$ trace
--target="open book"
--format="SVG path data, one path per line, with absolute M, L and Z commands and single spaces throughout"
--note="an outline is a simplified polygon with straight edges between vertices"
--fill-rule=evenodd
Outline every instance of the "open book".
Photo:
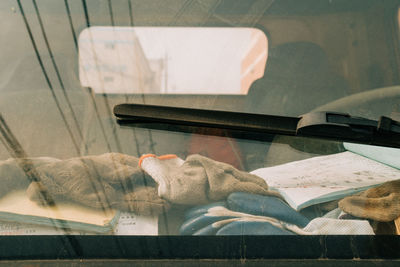
M 86 231 L 96 233 L 107 233 L 112 231 L 119 218 L 119 211 L 111 210 L 106 211 L 88 208 L 80 205 L 68 202 L 58 203 L 54 206 L 50 207 L 43 207 L 32 201 L 27 196 L 25 190 L 11 192 L 0 199 L 0 221 L 17 222 L 27 224 L 32 224 L 52 227 L 55 229 L 66 229 L 65 234 L 69 234 L 70 230 Z
M 251 173 L 263 178 L 272 189 L 277 191 L 281 194 L 291 207 L 297 210 L 313 205 L 342 198 L 381 184 L 388 181 L 400 179 L 400 170 L 363 156 L 349 151 L 325 156 L 320 156 L 312 158 L 288 163 L 276 166 L 258 169 L 251 172 Z

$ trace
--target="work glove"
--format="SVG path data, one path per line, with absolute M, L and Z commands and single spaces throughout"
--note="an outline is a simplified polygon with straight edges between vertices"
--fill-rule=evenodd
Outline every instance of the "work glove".
M 244 192 L 281 197 L 279 193 L 269 190 L 267 183 L 261 178 L 255 175 L 242 171 L 240 171 L 228 164 L 216 161 L 200 155 L 189 155 L 185 161 L 174 155 L 168 155 L 157 157 L 154 155 L 145 155 L 140 158 L 140 167 L 158 183 L 158 195 L 163 198 L 174 204 L 193 205 L 205 204 L 226 199 L 228 195 L 234 192 Z
M 151 215 L 158 214 L 168 209 L 169 205 L 168 202 L 160 198 L 157 193 L 156 185 L 153 180 L 138 167 L 138 159 L 132 156 L 116 153 L 107 153 L 101 155 L 80 157 L 54 162 L 40 166 L 35 170 L 40 179 L 41 186 L 45 188 L 48 194 L 54 202 L 69 200 L 91 207 L 101 209 L 115 209 L 132 212 L 143 215 Z M 40 204 L 43 202 L 41 193 L 37 182 L 33 182 L 28 187 L 27 192 L 30 199 Z
M 54 158 L 44 157 L 39 157 L 35 158 L 11 158 L 0 162 L 0 179 L 1 183 L 0 190 L 0 197 L 1 197 L 13 190 L 26 189 L 31 182 L 31 178 L 28 176 L 32 169 L 48 164 L 53 163 L 60 161 L 60 160 Z
M 343 211 L 356 217 L 370 219 L 382 222 L 389 222 L 397 219 L 400 215 L 400 180 L 393 181 L 387 182 L 379 186 L 365 191 L 358 195 L 346 197 L 339 202 L 339 206 Z

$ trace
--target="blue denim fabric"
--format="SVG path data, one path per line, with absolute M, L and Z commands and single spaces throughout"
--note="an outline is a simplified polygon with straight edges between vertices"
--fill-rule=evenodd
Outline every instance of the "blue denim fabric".
M 236 192 L 229 195 L 227 201 L 227 205 L 229 210 L 240 212 L 256 215 L 263 216 L 272 217 L 281 221 L 289 223 L 294 224 L 302 228 L 306 226 L 310 222 L 307 218 L 292 208 L 282 200 L 276 197 L 270 196 L 263 196 L 259 195 L 240 192 Z

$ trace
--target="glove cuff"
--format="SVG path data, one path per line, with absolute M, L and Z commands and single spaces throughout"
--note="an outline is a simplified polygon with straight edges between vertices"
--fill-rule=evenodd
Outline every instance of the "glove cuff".
M 175 169 L 181 166 L 185 162 L 177 156 L 173 154 L 162 155 L 158 157 L 153 154 L 147 154 L 140 157 L 139 162 L 139 167 L 141 168 L 155 180 L 158 185 L 158 195 L 166 199 L 171 199 L 171 185 L 169 177 L 171 170 Z

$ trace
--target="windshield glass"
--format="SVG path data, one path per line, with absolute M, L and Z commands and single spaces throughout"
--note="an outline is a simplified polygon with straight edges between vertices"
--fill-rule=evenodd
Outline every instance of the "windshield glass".
M 330 139 L 316 138 L 313 133 L 307 137 L 294 136 L 301 132 L 294 127 L 293 134 L 277 129 L 286 119 L 317 111 L 341 112 L 377 121 L 382 115 L 400 122 L 400 76 L 399 1 L 257 0 L 248 1 L 204 0 L 80 0 L 1 0 L 0 63 L 0 218 L 0 235 L 27 235 L 172 236 L 226 236 L 325 236 L 398 234 L 400 227 L 399 195 L 400 191 L 400 149 L 374 145 L 365 140 L 349 142 L 337 128 L 322 128 Z M 240 121 L 243 125 L 253 123 L 259 115 L 277 115 L 277 127 L 268 125 L 268 131 L 252 133 L 233 127 L 224 127 L 149 123 L 145 120 L 134 121 L 114 116 L 114 106 L 127 103 L 246 113 L 247 118 Z M 389 126 L 382 121 L 373 123 L 373 136 L 380 134 L 398 144 L 399 124 L 393 120 Z M 359 136 L 366 129 L 352 128 L 350 133 Z M 372 247 L 360 247 L 357 253 L 371 251 Z M 190 247 L 197 244 L 193 239 L 187 239 Z M 304 238 L 293 247 L 300 248 Z M 207 119 L 217 121 L 211 113 Z

